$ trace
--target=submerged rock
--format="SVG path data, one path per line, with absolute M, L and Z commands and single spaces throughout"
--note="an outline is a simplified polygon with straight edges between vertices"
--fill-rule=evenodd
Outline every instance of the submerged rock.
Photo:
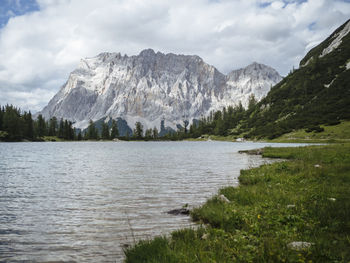
M 262 148 L 258 149 L 248 150 L 241 150 L 237 152 L 240 153 L 244 153 L 250 155 L 262 155 L 264 151 L 264 149 Z
M 174 209 L 167 212 L 168 214 L 177 215 L 189 215 L 189 211 L 190 213 L 189 209 L 183 208 L 179 209 Z

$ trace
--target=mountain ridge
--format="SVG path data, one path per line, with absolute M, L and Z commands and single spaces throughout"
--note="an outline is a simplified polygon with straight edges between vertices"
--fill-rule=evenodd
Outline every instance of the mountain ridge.
M 94 121 L 107 117 L 125 119 L 131 127 L 139 120 L 147 128 L 159 127 L 161 120 L 165 120 L 167 126 L 174 128 L 185 120 L 199 119 L 213 111 L 241 102 L 246 107 L 250 96 L 254 94 L 258 101 L 265 96 L 271 87 L 283 78 L 273 68 L 255 62 L 245 68 L 234 70 L 224 75 L 213 66 L 206 63 L 198 55 L 178 55 L 171 53 L 165 54 L 149 49 L 141 51 L 139 55 L 129 56 L 118 53 L 103 52 L 95 57 L 82 59 L 78 67 L 70 75 L 67 81 L 40 113 L 46 118 L 55 117 L 68 119 L 75 122 L 75 127 L 82 128 L 86 127 L 90 118 Z

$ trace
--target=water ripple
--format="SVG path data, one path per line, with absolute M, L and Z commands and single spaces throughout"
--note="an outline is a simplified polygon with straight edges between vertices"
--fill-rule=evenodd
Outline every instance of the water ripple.
M 240 169 L 258 165 L 263 162 L 260 157 L 237 154 L 238 150 L 262 147 L 266 144 L 251 143 L 237 144 L 221 142 L 163 142 L 159 143 L 145 142 L 116 143 L 108 142 L 82 142 L 58 143 L 0 143 L 0 225 L 0 261 L 12 262 L 119 262 L 123 259 L 122 245 L 134 243 L 134 239 L 150 238 L 156 235 L 162 235 L 179 228 L 193 226 L 188 217 L 168 215 L 166 211 L 188 204 L 192 207 L 199 206 L 222 186 L 236 184 Z

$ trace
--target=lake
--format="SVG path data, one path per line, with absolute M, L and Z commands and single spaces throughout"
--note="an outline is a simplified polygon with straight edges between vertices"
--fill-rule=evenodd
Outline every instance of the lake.
M 123 258 L 123 245 L 131 244 L 136 240 L 154 237 L 156 235 L 165 235 L 176 229 L 193 226 L 188 216 L 177 216 L 166 214 L 169 210 L 179 208 L 186 204 L 191 208 L 202 204 L 222 187 L 229 185 L 237 185 L 240 170 L 259 165 L 270 161 L 259 156 L 249 156 L 245 154 L 238 154 L 238 150 L 244 150 L 258 148 L 274 144 L 246 142 L 242 143 L 218 142 L 183 142 L 68 142 L 0 143 L 0 261 L 13 262 L 29 261 L 34 262 L 121 262 Z M 291 144 L 277 144 L 277 146 L 288 146 Z

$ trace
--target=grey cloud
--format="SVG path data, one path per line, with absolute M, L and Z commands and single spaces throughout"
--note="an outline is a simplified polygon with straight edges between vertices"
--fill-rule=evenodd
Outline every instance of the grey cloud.
M 297 66 L 300 59 L 312 46 L 317 44 L 348 18 L 350 13 L 350 4 L 342 1 L 312 0 L 305 2 L 269 0 L 235 0 L 208 1 L 196 0 L 98 0 L 38 0 L 41 10 L 27 15 L 11 18 L 7 26 L 0 30 L 0 104 L 10 102 L 25 108 L 31 107 L 36 110 L 44 106 L 52 95 L 58 90 L 68 77 L 69 73 L 78 65 L 80 58 L 94 56 L 101 52 L 108 51 L 131 55 L 138 54 L 142 49 L 152 48 L 157 51 L 199 55 L 207 62 L 215 66 L 224 73 L 236 68 L 242 67 L 254 61 L 265 63 L 275 68 L 284 76 L 293 67 Z M 23 98 L 23 94 L 28 94 L 28 99 Z M 314 23 L 313 27 L 309 28 L 310 23 Z

